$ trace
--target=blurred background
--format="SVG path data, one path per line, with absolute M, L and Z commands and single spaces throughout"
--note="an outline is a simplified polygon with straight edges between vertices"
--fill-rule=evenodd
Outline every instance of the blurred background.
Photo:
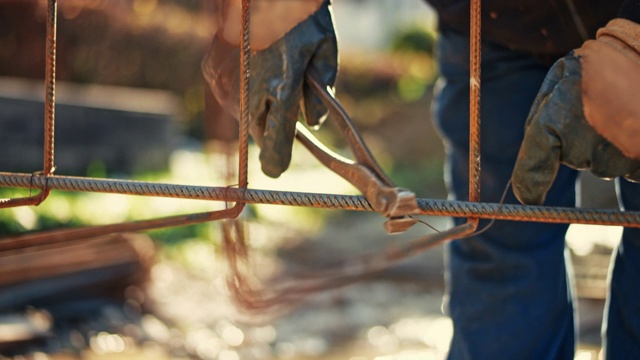
M 443 273 L 442 249 L 436 249 L 357 284 L 317 295 L 280 317 L 256 325 L 239 321 L 225 285 L 225 260 L 221 250 L 221 225 L 216 223 L 151 231 L 145 234 L 121 234 L 65 244 L 36 246 L 0 252 L 0 358 L 67 359 L 439 359 L 445 357 L 452 328 L 442 309 Z M 234 126 L 212 115 L 199 65 L 215 30 L 210 19 L 211 4 L 204 0 L 59 0 L 56 129 L 56 174 L 128 179 L 211 186 L 234 186 Z M 340 0 L 335 3 L 335 19 L 340 41 L 340 71 L 335 91 L 380 163 L 399 186 L 409 188 L 420 197 L 445 198 L 442 145 L 431 123 L 430 104 L 437 69 L 433 61 L 436 15 L 420 0 Z M 401 242 L 433 231 L 420 224 L 401 236 L 387 237 L 379 214 L 257 205 L 248 207 L 241 219 L 252 254 L 263 273 L 285 273 L 291 269 L 326 267 L 338 260 Z M 0 0 L 0 171 L 33 173 L 42 167 L 46 1 Z M 222 209 L 226 204 L 197 201 L 79 193 L 54 192 L 41 206 L 0 210 L 0 237 L 49 229 L 103 224 Z M 620 228 L 573 227 L 567 239 L 574 252 L 582 316 L 581 359 L 594 358 L 600 346 L 598 337 L 608 258 Z M 295 147 L 291 169 L 276 181 L 261 174 L 255 147 L 250 148 L 250 188 L 324 193 L 357 194 L 352 186 L 323 167 L 301 147 Z M 610 185 L 587 177 L 584 206 L 615 207 Z M 332 148 L 344 153 L 345 141 L 329 122 L 317 135 Z M 29 191 L 1 188 L 0 197 L 28 196 Z M 447 218 L 422 219 L 441 231 L 449 226 Z

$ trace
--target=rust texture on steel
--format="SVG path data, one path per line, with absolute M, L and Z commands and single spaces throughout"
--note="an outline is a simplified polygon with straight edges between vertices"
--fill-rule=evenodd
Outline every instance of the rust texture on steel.
M 248 166 L 249 130 L 250 114 L 249 106 L 250 102 L 250 81 L 251 71 L 250 60 L 251 56 L 250 37 L 250 0 L 242 0 L 242 26 L 241 43 L 242 43 L 240 56 L 241 60 L 240 68 L 241 78 L 240 110 L 241 114 L 239 136 L 239 170 L 238 175 L 239 179 L 238 186 L 245 189 L 248 185 Z
M 481 153 L 480 155 L 481 144 L 480 129 L 481 124 L 480 109 L 480 86 L 481 42 L 481 0 L 471 0 L 470 33 L 470 109 L 469 118 L 470 124 L 469 143 L 470 147 L 469 152 L 469 201 L 474 202 L 480 202 Z
M 248 189 L 248 144 L 250 71 L 249 0 L 243 0 L 241 48 L 241 106 L 238 183 L 237 188 L 196 186 L 140 182 L 124 180 L 85 178 L 53 175 L 54 166 L 55 73 L 57 0 L 48 0 L 46 63 L 45 140 L 44 171 L 34 174 L 0 173 L 0 187 L 42 189 L 41 194 L 19 199 L 0 199 L 0 208 L 24 205 L 38 205 L 53 190 L 108 193 L 234 202 L 236 206 L 225 210 L 102 226 L 67 230 L 67 237 L 70 231 L 81 236 L 119 231 L 139 231 L 157 228 L 194 224 L 199 222 L 219 220 L 237 217 L 246 203 L 287 205 L 295 206 L 366 211 L 375 211 L 374 207 L 365 196 L 289 192 Z M 471 5 L 470 93 L 469 202 L 459 201 L 417 199 L 418 213 L 424 215 L 451 216 L 470 219 L 464 228 L 451 233 L 468 235 L 476 230 L 478 218 L 490 219 L 560 223 L 580 223 L 640 227 L 640 212 L 623 212 L 610 210 L 565 208 L 482 203 L 480 201 L 480 0 L 472 0 Z M 380 177 L 383 183 L 387 183 L 384 173 Z M 10 239 L 17 239 L 25 237 L 21 235 Z M 3 246 L 10 243 L 3 240 Z
M 248 185 L 248 163 L 249 141 L 249 131 L 250 113 L 249 109 L 250 99 L 250 78 L 251 74 L 250 63 L 251 52 L 250 41 L 250 0 L 242 0 L 242 15 L 241 20 L 242 26 L 240 56 L 240 103 L 239 138 L 238 151 L 239 155 L 238 168 L 238 187 L 246 189 Z M 211 217 L 217 220 L 237 218 L 245 207 L 245 203 L 241 201 L 236 201 L 235 205 L 231 208 L 216 212 L 208 213 L 207 217 Z M 170 223 L 174 221 L 173 217 L 167 219 L 166 222 Z M 139 227 L 144 228 L 144 224 Z
M 481 0 L 472 0 L 470 6 L 470 50 L 469 67 L 470 71 L 469 104 L 469 127 L 468 182 L 468 198 L 470 202 L 479 203 L 481 192 L 480 188 L 481 178 L 481 134 L 480 93 L 481 37 Z M 467 218 L 466 223 L 458 226 L 460 233 L 455 239 L 471 236 L 477 230 L 479 223 L 479 217 L 472 216 Z
M 43 171 L 45 176 L 52 175 L 55 169 L 54 162 L 55 116 L 55 96 L 57 36 L 57 0 L 49 0 L 48 7 L 46 50 L 45 90 L 45 125 L 44 146 L 45 152 L 44 156 Z
M 46 176 L 52 175 L 55 169 L 54 162 L 55 107 L 56 56 L 57 24 L 57 0 L 48 0 L 47 10 L 45 55 L 46 53 L 45 66 L 45 91 L 44 132 L 44 141 L 43 168 L 42 173 Z M 38 205 L 44 201 L 48 196 L 50 191 L 44 182 L 39 193 L 28 197 L 5 199 L 0 199 L 0 208 L 4 208 L 33 205 Z
M 370 212 L 374 209 L 363 196 L 247 189 L 169 184 L 121 180 L 58 176 L 50 176 L 48 180 L 48 187 L 53 190 L 121 194 L 217 201 L 238 201 L 255 204 L 281 205 L 335 209 L 366 211 Z M 432 199 L 417 199 L 421 215 L 472 217 L 503 220 L 518 220 L 557 223 L 575 223 L 613 225 L 640 227 L 640 212 L 625 212 L 602 209 L 585 209 L 519 205 L 511 204 L 479 203 Z M 30 174 L 0 173 L 0 187 L 26 188 L 43 186 L 46 179 L 41 176 L 32 178 Z

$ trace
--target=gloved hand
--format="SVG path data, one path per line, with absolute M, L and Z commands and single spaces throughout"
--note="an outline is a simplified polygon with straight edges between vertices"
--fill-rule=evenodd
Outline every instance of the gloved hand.
M 596 40 L 587 41 L 583 46 L 556 62 L 547 75 L 535 100 L 527 120 L 525 135 L 512 176 L 514 193 L 523 204 L 542 204 L 558 170 L 560 162 L 576 169 L 588 169 L 598 176 L 604 178 L 624 177 L 633 181 L 640 181 L 640 103 L 636 100 L 640 90 L 640 25 L 624 19 L 616 19 L 598 31 Z
M 250 117 L 250 134 L 260 147 L 260 159 L 263 172 L 267 175 L 276 178 L 289 167 L 296 123 L 302 114 L 310 126 L 317 126 L 321 124 L 328 113 L 321 101 L 305 83 L 304 78 L 306 72 L 310 71 L 321 85 L 333 87 L 337 72 L 337 43 L 332 19 L 330 0 L 325 0 L 317 11 L 294 27 L 281 38 L 266 48 L 251 55 Z M 239 73 L 240 49 L 226 41 L 221 35 L 217 34 L 202 65 L 203 72 L 216 98 L 225 109 L 237 119 L 240 119 L 239 99 L 240 93 L 240 78 Z

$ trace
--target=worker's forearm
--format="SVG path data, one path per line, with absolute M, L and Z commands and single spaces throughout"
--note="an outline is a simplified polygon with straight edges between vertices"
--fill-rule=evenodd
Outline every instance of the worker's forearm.
M 257 50 L 264 49 L 283 36 L 296 25 L 314 13 L 320 6 L 323 0 L 251 0 L 251 44 L 253 49 Z M 242 0 L 215 0 L 217 9 L 216 20 L 218 24 L 218 34 L 231 44 L 239 44 L 242 26 L 241 18 L 242 10 Z

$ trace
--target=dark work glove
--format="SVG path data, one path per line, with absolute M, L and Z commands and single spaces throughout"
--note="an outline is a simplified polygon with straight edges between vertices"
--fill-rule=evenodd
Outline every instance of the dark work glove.
M 325 1 L 317 11 L 289 31 L 280 39 L 265 49 L 253 53 L 251 58 L 250 115 L 250 133 L 261 149 L 260 158 L 263 173 L 275 178 L 281 175 L 289 166 L 296 124 L 301 114 L 311 126 L 320 125 L 328 112 L 321 101 L 304 81 L 305 73 L 309 71 L 320 84 L 333 88 L 337 72 L 337 43 L 330 8 L 330 1 Z M 240 78 L 239 73 L 240 49 L 228 43 L 217 34 L 203 63 L 203 72 L 215 96 L 223 107 L 238 120 L 240 116 L 239 101 L 240 93 Z
M 537 96 L 527 119 L 525 135 L 514 170 L 512 179 L 515 196 L 524 204 L 542 204 L 559 168 L 561 162 L 575 169 L 589 169 L 597 176 L 604 178 L 624 177 L 634 181 L 640 180 L 640 153 L 640 104 L 633 100 L 637 96 L 639 87 L 637 73 L 640 57 L 634 48 L 634 39 L 638 40 L 637 24 L 618 18 L 598 33 L 598 40 L 589 41 L 581 48 L 556 62 L 547 75 Z M 628 26 L 636 30 L 630 32 Z

